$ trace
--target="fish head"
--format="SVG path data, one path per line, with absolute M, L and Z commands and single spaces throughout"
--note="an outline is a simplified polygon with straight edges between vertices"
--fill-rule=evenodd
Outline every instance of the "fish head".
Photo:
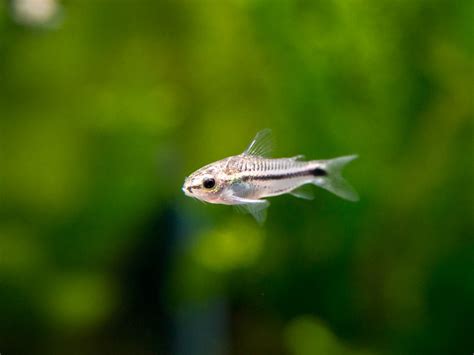
M 228 188 L 229 180 L 223 171 L 221 162 L 217 162 L 206 166 L 194 172 L 186 178 L 182 188 L 183 191 L 187 196 L 195 198 L 205 202 L 220 204 L 224 204 L 228 203 L 225 192 Z

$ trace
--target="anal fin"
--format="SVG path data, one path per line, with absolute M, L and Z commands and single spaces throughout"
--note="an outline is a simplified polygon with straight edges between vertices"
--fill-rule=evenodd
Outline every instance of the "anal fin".
M 309 186 L 302 186 L 295 189 L 288 193 L 298 198 L 300 198 L 308 200 L 313 200 L 314 198 L 314 194 L 312 190 L 311 190 Z

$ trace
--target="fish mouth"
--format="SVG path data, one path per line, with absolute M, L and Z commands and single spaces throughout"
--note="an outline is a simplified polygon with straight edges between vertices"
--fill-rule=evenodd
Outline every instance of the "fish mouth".
M 189 185 L 188 187 L 184 185 L 182 188 L 182 191 L 186 194 L 184 195 L 191 196 L 192 196 L 192 189 Z

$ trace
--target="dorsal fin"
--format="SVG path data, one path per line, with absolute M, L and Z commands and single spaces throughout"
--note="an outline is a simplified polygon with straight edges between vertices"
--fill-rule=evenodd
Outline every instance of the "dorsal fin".
M 257 134 L 248 147 L 243 153 L 243 155 L 248 155 L 266 157 L 270 155 L 272 149 L 272 145 L 271 130 L 269 129 L 265 129 L 257 133 Z

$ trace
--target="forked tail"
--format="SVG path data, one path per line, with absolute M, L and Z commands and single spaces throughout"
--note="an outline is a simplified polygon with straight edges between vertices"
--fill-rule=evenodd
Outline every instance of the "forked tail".
M 323 161 L 319 161 L 319 168 L 315 168 L 315 176 L 314 184 L 331 192 L 340 197 L 352 201 L 356 201 L 360 199 L 355 189 L 341 176 L 342 169 L 350 162 L 358 157 L 357 155 L 351 155 Z

